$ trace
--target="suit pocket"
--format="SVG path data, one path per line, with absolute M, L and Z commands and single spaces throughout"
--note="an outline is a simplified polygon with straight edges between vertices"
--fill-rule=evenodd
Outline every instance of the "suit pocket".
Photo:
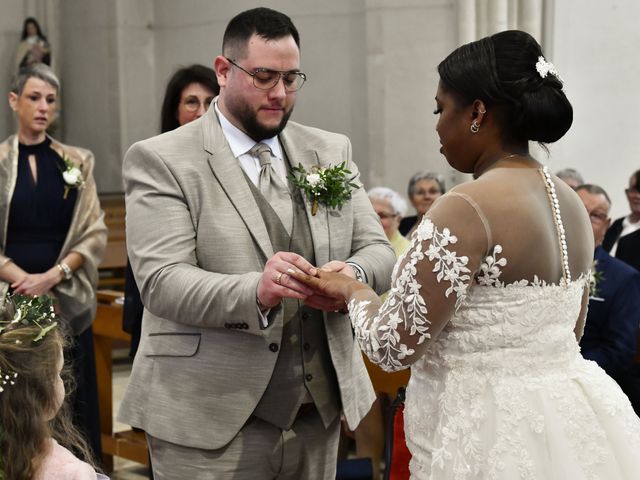
M 197 333 L 150 333 L 145 344 L 144 355 L 148 357 L 157 357 L 161 356 L 172 357 L 194 357 L 198 351 L 201 339 L 201 334 Z

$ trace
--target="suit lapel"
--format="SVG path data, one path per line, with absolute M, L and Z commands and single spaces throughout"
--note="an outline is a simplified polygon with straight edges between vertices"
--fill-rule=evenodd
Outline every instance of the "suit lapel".
M 211 108 L 203 118 L 203 147 L 209 154 L 208 162 L 215 177 L 242 219 L 250 233 L 261 250 L 266 259 L 270 258 L 274 253 L 261 213 L 251 192 L 242 168 L 230 149 L 218 121 L 214 108 Z
M 330 247 L 328 221 L 327 210 L 324 206 L 320 206 L 315 216 L 311 214 L 311 204 L 303 194 L 305 209 L 311 231 L 316 264 L 320 266 L 328 262 L 330 257 Z M 319 153 L 314 150 L 307 150 L 303 148 L 298 148 L 295 141 L 285 128 L 280 136 L 281 143 L 289 161 L 292 167 L 302 164 L 306 170 L 310 172 L 312 167 L 316 166 L 320 166 Z

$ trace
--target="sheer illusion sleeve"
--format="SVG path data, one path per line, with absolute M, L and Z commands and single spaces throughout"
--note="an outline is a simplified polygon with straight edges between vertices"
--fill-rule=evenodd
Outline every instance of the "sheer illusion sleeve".
M 481 210 L 471 198 L 451 191 L 436 202 L 413 234 L 410 245 L 397 262 L 392 277 L 392 287 L 384 304 L 371 290 L 358 290 L 349 298 L 348 307 L 350 316 L 360 347 L 372 361 L 388 371 L 399 370 L 407 367 L 422 357 L 430 341 L 434 340 L 464 300 L 473 278 L 492 242 L 489 226 Z

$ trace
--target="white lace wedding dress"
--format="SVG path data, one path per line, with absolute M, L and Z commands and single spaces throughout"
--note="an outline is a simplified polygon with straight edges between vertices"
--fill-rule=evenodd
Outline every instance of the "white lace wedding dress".
M 559 187 L 557 196 L 550 175 L 519 171 L 491 172 L 485 183 L 495 182 L 496 188 L 508 188 L 515 175 L 516 188 L 533 191 L 538 197 L 523 211 L 524 223 L 503 220 L 513 206 L 496 206 L 485 186 L 458 188 L 436 205 L 414 234 L 411 245 L 396 266 L 392 291 L 384 304 L 362 289 L 352 297 L 349 308 L 357 339 L 368 357 L 389 371 L 413 365 L 406 397 L 405 426 L 407 442 L 413 456 L 410 466 L 413 480 L 462 479 L 616 480 L 640 478 L 640 422 L 619 387 L 593 362 L 582 360 L 574 331 L 577 322 L 584 318 L 591 244 L 581 249 L 579 240 L 585 232 L 585 219 L 573 221 L 565 233 L 560 210 L 584 217 L 584 208 L 565 187 Z M 521 251 L 531 236 L 537 251 Z M 515 262 L 506 254 L 507 246 L 494 241 L 499 238 L 508 243 Z M 553 277 L 558 271 L 556 283 L 540 279 Z M 578 279 L 571 280 L 571 272 L 578 272 Z M 543 208 L 555 215 L 544 215 Z

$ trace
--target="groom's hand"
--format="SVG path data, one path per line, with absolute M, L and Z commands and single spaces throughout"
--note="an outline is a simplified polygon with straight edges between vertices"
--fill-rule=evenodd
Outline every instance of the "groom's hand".
M 317 269 L 300 255 L 290 252 L 277 252 L 274 256 L 269 259 L 266 264 L 261 277 L 259 281 L 256 294 L 260 305 L 266 308 L 272 308 L 279 304 L 282 298 L 294 298 L 303 300 L 314 293 L 312 289 L 292 277 L 288 272 L 289 270 L 302 272 L 314 277 L 317 273 Z

